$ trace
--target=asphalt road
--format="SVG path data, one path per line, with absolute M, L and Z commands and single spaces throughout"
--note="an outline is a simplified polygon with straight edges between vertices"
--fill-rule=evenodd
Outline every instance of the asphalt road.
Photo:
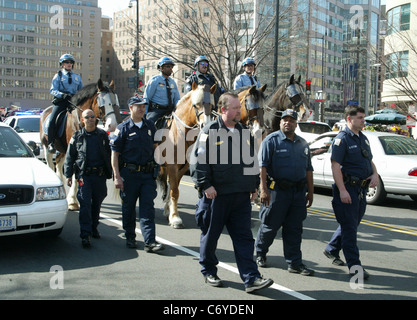
M 121 226 L 121 205 L 110 193 L 102 207 L 102 217 L 100 227 L 101 239 L 92 239 L 92 248 L 83 250 L 79 237 L 78 212 L 69 212 L 67 222 L 61 235 L 55 239 L 45 239 L 35 235 L 0 237 L 0 299 L 109 299 L 162 300 L 157 313 L 165 312 L 173 314 L 182 310 L 174 308 L 187 300 L 202 300 L 207 302 L 202 309 L 195 311 L 208 315 L 212 313 L 231 314 L 233 307 L 225 310 L 232 300 L 237 300 L 250 311 L 256 300 L 289 300 L 412 299 L 417 299 L 417 282 L 415 274 L 417 227 L 417 204 L 407 197 L 390 197 L 384 206 L 369 206 L 358 236 L 362 263 L 372 276 L 364 283 L 350 281 L 346 267 L 336 267 L 321 253 L 337 226 L 331 209 L 329 192 L 321 189 L 315 196 L 314 203 L 305 221 L 302 247 L 304 264 L 315 270 L 315 276 L 309 277 L 288 273 L 283 255 L 281 236 L 278 235 L 268 254 L 268 267 L 260 270 L 263 275 L 274 280 L 274 285 L 255 294 L 247 294 L 237 271 L 231 241 L 225 229 L 219 241 L 217 253 L 220 262 L 218 275 L 226 285 L 222 288 L 212 288 L 205 284 L 198 263 L 200 231 L 194 221 L 194 212 L 197 196 L 188 176 L 182 182 L 179 208 L 186 227 L 180 230 L 171 228 L 162 214 L 162 201 L 158 198 L 156 202 L 157 213 L 156 217 L 158 241 L 165 243 L 167 249 L 161 254 L 150 254 L 143 250 L 143 237 L 138 234 L 139 250 L 126 249 Z M 252 229 L 255 237 L 259 226 L 258 208 L 253 206 Z M 194 312 L 191 307 L 181 312 Z M 218 304 L 208 303 L 216 300 Z

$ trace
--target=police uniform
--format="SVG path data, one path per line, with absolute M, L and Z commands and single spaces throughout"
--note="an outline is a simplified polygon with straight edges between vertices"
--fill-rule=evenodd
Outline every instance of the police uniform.
M 234 90 L 238 89 L 243 87 L 256 85 L 257 88 L 260 88 L 260 83 L 256 76 L 251 76 L 245 72 L 236 77 L 234 81 L 233 86 Z
M 352 203 L 348 204 L 342 203 L 337 185 L 333 183 L 333 195 L 332 206 L 339 226 L 326 247 L 325 252 L 329 253 L 337 259 L 342 248 L 349 269 L 355 265 L 361 265 L 359 257 L 359 250 L 357 246 L 357 229 L 366 209 L 366 195 L 369 184 L 369 180 L 365 180 L 373 174 L 372 161 L 372 155 L 369 142 L 365 135 L 361 132 L 357 135 L 352 132 L 348 127 L 345 127 L 336 137 L 333 141 L 331 159 L 340 164 L 344 179 L 346 189 L 350 195 Z
M 144 118 L 142 120 L 142 124 L 140 128 L 130 118 L 119 125 L 118 126 L 110 143 L 111 150 L 120 153 L 119 162 L 120 174 L 123 180 L 124 189 L 119 192 L 122 200 L 122 212 L 123 226 L 127 241 L 134 241 L 136 234 L 135 230 L 136 226 L 136 202 L 139 197 L 139 220 L 142 233 L 146 246 L 155 243 L 155 217 L 154 200 L 157 196 L 155 176 L 157 169 L 154 159 L 154 136 L 156 131 L 154 123 Z
M 180 99 L 180 95 L 177 86 L 176 82 L 170 77 L 167 78 L 160 74 L 161 75 L 156 75 L 150 79 L 147 85 L 143 98 L 148 104 L 146 112 L 146 118 L 151 121 L 155 123 L 161 117 L 168 114 L 174 110 L 176 105 Z M 169 95 L 171 96 L 169 100 Z
M 79 183 L 77 198 L 80 204 L 79 216 L 80 230 L 80 236 L 82 239 L 89 238 L 92 234 L 94 238 L 99 236 L 97 229 L 99 222 L 99 216 L 101 205 L 107 194 L 106 179 L 112 178 L 112 172 L 110 160 L 110 151 L 108 135 L 105 131 L 98 128 L 91 132 L 86 131 L 84 128 L 74 133 L 71 139 L 67 151 L 64 166 L 64 173 L 67 178 L 71 178 L 74 173 Z
M 224 89 L 220 87 L 215 78 L 211 73 L 208 73 L 204 74 L 197 71 L 196 71 L 188 78 L 187 78 L 185 86 L 185 93 L 189 93 L 192 89 L 192 85 L 195 81 L 198 85 L 207 85 L 211 88 L 214 84 L 218 84 L 216 90 L 214 94 L 215 106 L 215 110 L 217 110 L 217 103 L 221 94 L 224 93 Z
M 261 259 L 266 260 L 266 255 L 275 238 L 278 230 L 282 227 L 282 233 L 284 256 L 291 272 L 295 271 L 306 275 L 312 274 L 312 270 L 304 269 L 302 262 L 301 244 L 302 238 L 302 224 L 307 215 L 306 202 L 307 180 L 307 171 L 313 171 L 309 147 L 306 141 L 295 134 L 293 142 L 280 130 L 269 135 L 263 140 L 259 154 L 259 167 L 265 167 L 269 178 L 267 184 L 271 197 L 269 206 L 262 205 L 259 214 L 261 225 L 258 231 L 256 246 L 257 261 Z M 286 110 L 281 117 L 290 116 L 297 119 L 297 112 Z M 300 272 L 296 270 L 309 270 L 305 273 Z
M 200 133 L 194 146 L 190 161 L 190 172 L 196 187 L 202 195 L 197 204 L 195 216 L 198 225 L 201 229 L 200 248 L 200 257 L 201 271 L 206 280 L 210 276 L 217 276 L 217 268 L 218 260 L 215 253 L 217 242 L 225 225 L 232 240 L 235 253 L 236 261 L 240 276 L 247 289 L 256 280 L 261 278 L 253 258 L 253 252 L 254 242 L 251 230 L 251 212 L 250 193 L 256 191 L 259 180 L 258 174 L 245 174 L 245 168 L 253 166 L 253 164 L 244 164 L 241 156 L 237 163 L 232 162 L 233 155 L 242 155 L 237 150 L 250 147 L 256 159 L 253 149 L 254 145 L 253 137 L 242 133 L 244 129 L 249 130 L 241 123 L 237 123 L 232 134 L 226 126 L 220 116 L 217 120 L 205 126 Z M 214 199 L 208 199 L 203 191 L 211 186 L 216 189 L 217 195 Z M 217 138 L 210 137 L 211 132 L 218 133 L 221 128 L 225 135 L 221 135 Z M 216 159 L 212 158 L 211 147 L 216 149 Z M 227 160 L 220 158 L 221 154 L 227 154 Z M 221 148 L 225 148 L 224 153 L 220 152 Z M 226 131 L 231 137 L 226 138 Z M 237 139 L 232 138 L 237 134 Z
M 69 72 L 64 69 L 62 69 L 54 76 L 50 90 L 50 92 L 54 97 L 53 103 L 54 105 L 50 117 L 49 125 L 48 130 L 48 142 L 49 144 L 53 143 L 55 139 L 55 135 L 56 127 L 55 122 L 58 115 L 68 107 L 70 98 L 81 89 L 82 89 L 83 85 L 80 75 L 77 74 L 71 71 Z

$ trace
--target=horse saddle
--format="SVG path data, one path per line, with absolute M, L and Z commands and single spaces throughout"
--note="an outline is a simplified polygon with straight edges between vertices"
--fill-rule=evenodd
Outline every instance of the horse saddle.
M 162 117 L 157 119 L 156 123 L 155 121 L 155 126 L 157 130 L 162 129 L 167 127 L 167 123 L 170 118 L 171 120 L 171 114 L 169 115 L 165 115 Z
M 62 137 L 65 131 L 67 116 L 67 110 L 62 110 L 58 115 L 56 119 L 56 125 L 57 131 L 56 136 L 58 137 Z M 43 124 L 43 132 L 48 132 L 48 131 L 50 120 L 51 113 L 46 118 Z

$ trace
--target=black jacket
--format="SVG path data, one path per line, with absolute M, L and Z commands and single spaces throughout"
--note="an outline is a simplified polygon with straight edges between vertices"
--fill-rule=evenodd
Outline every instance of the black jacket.
M 259 184 L 259 169 L 256 151 L 255 150 L 255 142 L 248 128 L 240 123 L 237 124 L 233 133 L 229 131 L 220 117 L 217 120 L 212 122 L 203 128 L 198 137 L 194 145 L 190 161 L 190 172 L 196 188 L 201 192 L 213 185 L 218 195 L 242 192 L 255 192 Z
M 185 93 L 187 93 L 192 90 L 192 83 L 195 82 L 199 85 L 203 84 L 206 85 L 206 84 L 210 86 L 211 87 L 215 84 L 217 84 L 217 88 L 214 94 L 215 104 L 215 105 L 217 109 L 217 104 L 220 96 L 223 92 L 224 94 L 224 89 L 220 87 L 220 86 L 215 78 L 212 74 L 208 73 L 205 75 L 199 72 L 194 72 L 190 77 L 186 79 Z
M 67 150 L 64 166 L 64 175 L 69 179 L 74 173 L 77 179 L 78 179 L 84 175 L 86 167 L 87 153 L 87 143 L 85 143 L 85 137 L 86 133 L 85 128 L 75 132 L 71 140 Z M 98 146 L 100 154 L 104 161 L 104 170 L 106 178 L 108 179 L 112 178 L 111 158 L 111 152 L 109 144 L 109 139 L 107 134 L 103 129 L 95 128 L 100 142 Z

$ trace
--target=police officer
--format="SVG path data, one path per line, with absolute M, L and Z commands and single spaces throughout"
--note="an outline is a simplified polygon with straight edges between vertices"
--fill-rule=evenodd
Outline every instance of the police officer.
M 148 104 L 148 109 L 146 114 L 146 118 L 154 123 L 159 119 L 166 115 L 170 114 L 175 108 L 177 103 L 180 99 L 180 97 L 176 82 L 170 77 L 173 72 L 174 62 L 168 57 L 163 57 L 158 62 L 157 68 L 161 73 L 151 78 L 148 83 L 143 98 Z
M 302 236 L 302 225 L 307 213 L 306 205 L 311 207 L 313 200 L 313 177 L 309 146 L 305 140 L 294 133 L 297 123 L 297 113 L 291 108 L 283 112 L 280 124 L 280 130 L 269 135 L 263 140 L 259 157 L 259 161 L 261 168 L 260 200 L 262 205 L 259 213 L 261 222 L 256 241 L 257 264 L 262 267 L 266 267 L 266 255 L 270 246 L 273 242 L 278 230 L 282 227 L 282 233 L 284 252 L 284 256 L 288 264 L 288 272 L 305 275 L 313 275 L 314 271 L 306 267 L 302 262 L 301 244 Z
M 90 237 L 97 238 L 101 238 L 97 229 L 99 222 L 99 216 L 101 205 L 107 194 L 106 179 L 112 178 L 112 171 L 110 161 L 110 151 L 108 135 L 105 131 L 96 127 L 96 119 L 93 111 L 89 109 L 83 111 L 81 121 L 85 127 L 75 132 L 69 143 L 64 166 L 64 173 L 67 178 L 67 184 L 71 187 L 73 173 L 79 184 L 77 198 L 80 204 L 79 216 L 80 230 L 80 235 L 83 247 L 90 247 Z
M 369 275 L 367 271 L 363 269 L 359 256 L 359 250 L 357 244 L 357 229 L 366 209 L 366 195 L 368 187 L 376 187 L 379 181 L 377 171 L 372 159 L 372 155 L 369 142 L 365 135 L 361 131 L 364 125 L 365 112 L 364 108 L 355 106 L 348 106 L 345 110 L 345 117 L 347 125 L 335 138 L 332 145 L 331 164 L 334 181 L 332 206 L 339 226 L 326 247 L 324 253 L 336 265 L 344 265 L 344 263 L 340 258 L 339 253 L 342 248 L 345 257 L 347 265 L 351 274 L 358 272 L 362 273 L 364 279 L 368 279 Z
M 215 104 L 215 111 L 217 111 L 217 105 L 220 95 L 224 93 L 224 89 L 220 87 L 217 83 L 217 81 L 213 75 L 209 71 L 209 61 L 207 57 L 203 56 L 196 57 L 194 64 L 195 72 L 188 78 L 186 79 L 185 92 L 186 94 L 192 90 L 192 86 L 193 82 L 197 83 L 199 85 L 203 84 L 211 87 L 215 84 L 217 84 L 217 88 L 214 94 Z
M 273 280 L 262 278 L 253 257 L 254 242 L 251 230 L 251 199 L 256 193 L 258 179 L 257 170 L 251 174 L 244 171 L 250 167 L 243 162 L 242 152 L 248 151 L 254 155 L 256 162 L 256 155 L 254 149 L 254 141 L 247 128 L 240 124 L 240 102 L 236 94 L 226 93 L 219 98 L 219 107 L 222 115 L 215 121 L 204 127 L 198 137 L 193 150 L 190 169 L 191 174 L 196 187 L 202 194 L 196 208 L 196 220 L 202 231 L 200 242 L 200 257 L 201 271 L 207 284 L 214 286 L 222 286 L 222 281 L 217 275 L 217 267 L 218 261 L 215 253 L 217 242 L 225 225 L 232 239 L 238 268 L 247 292 L 252 292 L 272 285 Z M 227 154 L 227 159 L 221 157 L 220 153 Z M 209 156 L 217 151 L 215 159 Z M 224 147 L 224 153 L 218 151 Z M 236 160 L 236 155 L 240 158 Z
M 256 85 L 257 88 L 260 88 L 260 82 L 256 79 L 258 78 L 254 75 L 256 68 L 256 64 L 255 59 L 251 58 L 245 58 L 242 63 L 242 67 L 244 71 L 244 72 L 236 77 L 234 81 L 233 86 L 234 90 L 241 88 L 241 87 L 250 86 Z
M 56 135 L 56 119 L 59 113 L 69 107 L 72 107 L 69 102 L 74 94 L 83 87 L 82 81 L 80 75 L 72 72 L 75 61 L 74 57 L 70 54 L 65 54 L 60 57 L 59 63 L 62 69 L 54 76 L 50 90 L 50 92 L 54 97 L 53 102 L 53 108 L 50 117 L 49 125 L 47 135 L 48 133 L 48 152 L 55 153 L 54 142 Z
M 139 197 L 139 220 L 141 229 L 145 244 L 145 251 L 150 252 L 157 252 L 164 249 L 164 246 L 155 240 L 155 217 L 154 200 L 157 194 L 156 187 L 156 174 L 159 168 L 154 161 L 154 149 L 157 145 L 154 141 L 154 137 L 156 130 L 153 123 L 145 118 L 145 102 L 141 97 L 135 96 L 130 98 L 128 104 L 130 111 L 130 118 L 119 125 L 118 126 L 110 143 L 112 154 L 111 158 L 114 175 L 114 181 L 116 188 L 120 189 L 120 194 L 122 201 L 122 209 L 123 229 L 125 230 L 126 244 L 128 248 L 137 248 L 136 239 L 136 202 Z

